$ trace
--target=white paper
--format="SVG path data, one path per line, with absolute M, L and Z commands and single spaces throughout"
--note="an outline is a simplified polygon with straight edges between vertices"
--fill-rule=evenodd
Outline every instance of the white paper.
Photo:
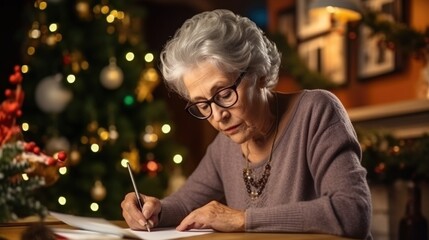
M 155 229 L 151 229 L 151 232 L 143 231 L 137 231 L 129 229 L 127 229 L 139 238 L 139 239 L 152 240 L 167 240 L 181 238 L 194 236 L 212 233 L 214 231 L 210 229 L 197 229 L 186 231 L 178 231 L 174 228 L 153 228 Z
M 51 215 L 61 221 L 71 226 L 82 229 L 86 230 L 110 235 L 113 239 L 113 235 L 121 237 L 128 237 L 149 240 L 166 240 L 178 238 L 188 237 L 206 234 L 214 232 L 210 229 L 182 231 L 178 231 L 174 228 L 157 228 L 151 229 L 151 232 L 143 231 L 137 231 L 129 229 L 121 228 L 113 224 L 106 220 L 101 218 L 97 218 L 83 217 L 65 214 L 54 212 L 50 212 Z M 89 233 L 86 231 L 74 230 L 76 231 L 64 230 L 62 234 L 66 233 L 70 234 L 68 239 L 86 239 L 84 238 L 78 238 L 85 234 Z M 61 235 L 59 229 L 57 233 Z
M 117 235 L 106 234 L 92 231 L 73 229 L 56 228 L 52 228 L 52 231 L 57 235 L 65 238 L 71 240 L 101 240 L 99 239 L 108 240 L 113 240 L 122 239 L 122 237 Z
M 123 237 L 129 237 L 138 238 L 129 231 L 123 228 L 117 226 L 104 219 L 100 218 L 83 217 L 59 213 L 50 211 L 50 214 L 59 220 L 71 226 L 82 229 L 97 232 L 108 234 L 111 234 Z

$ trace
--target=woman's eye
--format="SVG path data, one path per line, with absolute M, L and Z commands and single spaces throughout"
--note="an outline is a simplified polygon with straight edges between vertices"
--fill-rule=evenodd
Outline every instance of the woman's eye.
M 223 90 L 219 92 L 218 91 L 217 98 L 220 99 L 229 99 L 227 98 L 231 97 L 232 91 L 231 89 L 226 89 L 224 90 Z
M 198 109 L 203 110 L 207 110 L 209 107 L 209 105 L 205 103 L 200 103 L 196 105 L 198 108 Z

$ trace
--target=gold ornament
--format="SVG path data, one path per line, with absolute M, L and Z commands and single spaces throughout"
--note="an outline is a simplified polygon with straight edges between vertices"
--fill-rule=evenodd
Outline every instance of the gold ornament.
M 100 180 L 96 180 L 92 189 L 91 190 L 91 197 L 96 201 L 100 201 L 104 199 L 106 195 L 107 192 L 105 187 Z
M 136 89 L 137 101 L 142 102 L 145 100 L 149 101 L 149 102 L 153 100 L 153 96 L 152 93 L 155 88 L 159 83 L 159 75 L 155 68 L 151 67 L 149 68 L 144 70 L 141 75 L 138 85 Z
M 75 7 L 78 17 L 83 20 L 91 20 L 91 9 L 89 3 L 86 1 L 82 0 L 77 2 Z
M 116 58 L 112 57 L 109 61 L 109 65 L 102 69 L 101 73 L 100 74 L 100 80 L 103 86 L 108 89 L 115 89 L 119 87 L 122 84 L 123 80 L 123 73 L 121 69 L 116 65 Z
M 129 162 L 132 170 L 137 173 L 140 171 L 140 157 L 138 149 L 134 147 L 132 147 L 130 151 L 131 152 L 126 152 L 122 153 L 122 158 L 127 159 Z
M 81 158 L 81 154 L 80 153 L 77 149 L 73 149 L 70 153 L 70 164 L 72 165 L 76 165 L 80 162 Z

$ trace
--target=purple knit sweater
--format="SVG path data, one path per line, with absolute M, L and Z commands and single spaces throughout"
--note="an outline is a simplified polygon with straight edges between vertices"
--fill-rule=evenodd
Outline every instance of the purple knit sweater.
M 342 104 L 333 94 L 324 90 L 303 90 L 292 108 L 292 114 L 289 124 L 283 132 L 279 132 L 274 148 L 271 165 L 271 174 L 262 195 L 256 200 L 250 200 L 241 174 L 245 165 L 239 144 L 233 142 L 223 134 L 219 134 L 209 146 L 205 155 L 197 168 L 189 178 L 186 184 L 178 191 L 162 200 L 162 208 L 160 226 L 178 225 L 183 218 L 193 210 L 200 207 L 213 200 L 224 202 L 231 208 L 245 210 L 245 231 L 250 232 L 314 232 L 366 239 L 370 239 L 371 201 L 370 193 L 366 180 L 366 171 L 360 164 L 361 150 L 353 127 Z M 260 177 L 267 159 L 254 166 L 255 175 Z

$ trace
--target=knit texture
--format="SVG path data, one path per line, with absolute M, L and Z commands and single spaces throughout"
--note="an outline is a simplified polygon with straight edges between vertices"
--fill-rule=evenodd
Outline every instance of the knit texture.
M 284 131 L 279 132 L 275 145 L 271 165 L 271 174 L 262 195 L 256 200 L 250 199 L 243 180 L 242 173 L 245 164 L 239 144 L 233 142 L 223 134 L 219 134 L 209 146 L 205 155 L 197 168 L 189 178 L 186 184 L 178 191 L 162 200 L 160 226 L 170 226 L 179 224 L 182 219 L 193 210 L 202 206 L 213 200 L 220 201 L 235 209 L 245 210 L 245 232 L 307 232 L 324 233 L 364 239 L 372 239 L 370 232 L 371 208 L 371 196 L 366 180 L 366 170 L 360 165 L 361 151 L 356 134 L 344 108 L 336 96 L 326 90 L 305 90 L 300 92 L 297 100 L 291 110 L 292 114 L 289 124 Z M 268 158 L 252 168 L 255 175 L 260 177 Z

